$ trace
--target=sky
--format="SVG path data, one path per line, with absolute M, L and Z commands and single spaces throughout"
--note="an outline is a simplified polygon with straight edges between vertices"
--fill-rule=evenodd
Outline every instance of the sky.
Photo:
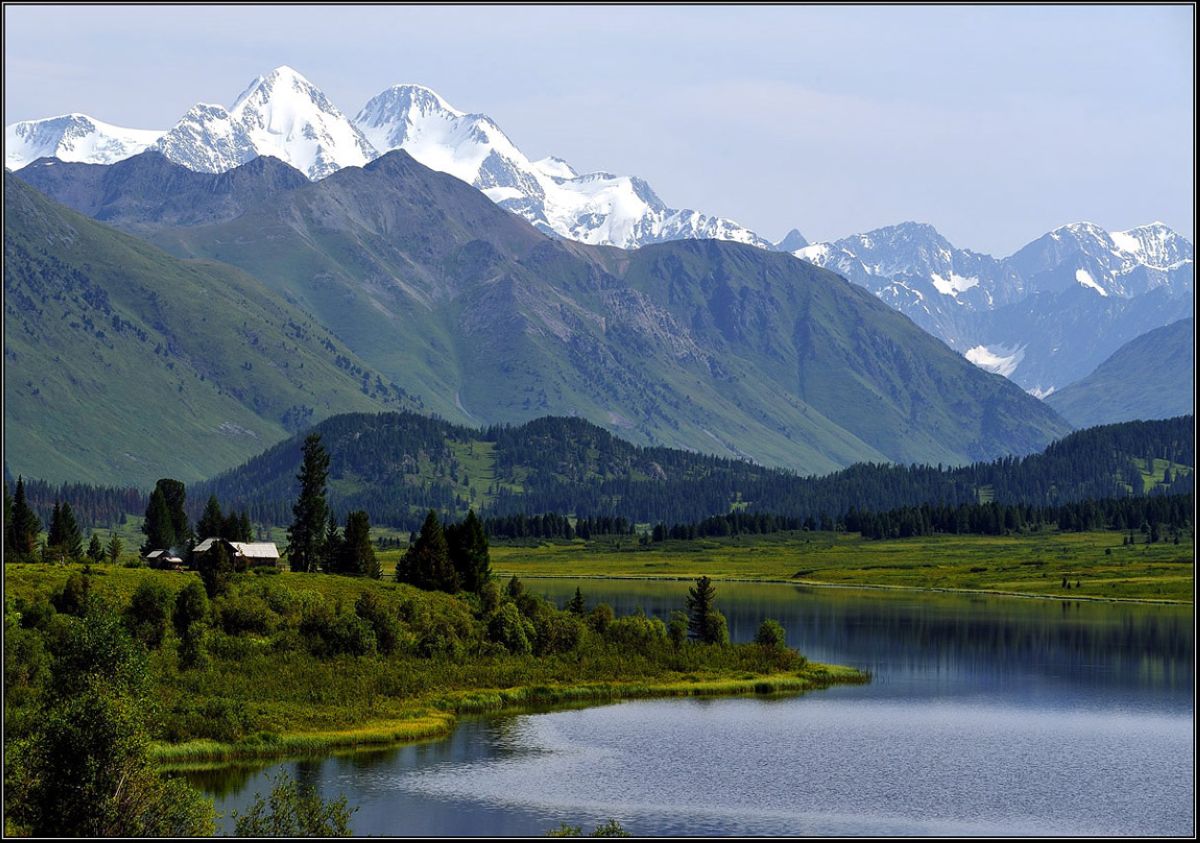
M 351 117 L 372 95 L 397 82 L 426 84 L 462 111 L 487 113 L 531 160 L 555 154 L 581 170 L 640 175 L 668 205 L 728 217 L 775 241 L 795 226 L 814 243 L 908 220 L 931 223 L 957 246 L 1002 256 L 1062 224 L 1086 220 L 1115 231 L 1160 219 L 1194 241 L 1194 9 L 1190 6 L 652 6 L 555 7 L 385 6 L 5 6 L 5 124 L 76 111 L 128 128 L 168 128 L 197 101 L 229 105 L 255 77 L 285 63 L 297 69 Z

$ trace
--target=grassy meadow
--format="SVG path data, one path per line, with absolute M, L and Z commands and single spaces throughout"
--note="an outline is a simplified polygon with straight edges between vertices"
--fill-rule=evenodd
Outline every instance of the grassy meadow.
M 704 574 L 716 580 L 778 581 L 823 585 L 981 591 L 1077 599 L 1124 599 L 1192 603 L 1194 584 L 1193 542 L 1143 544 L 1139 533 L 1136 545 L 1123 545 L 1126 534 L 1109 531 L 1075 533 L 1050 530 L 1014 536 L 945 535 L 888 540 L 865 540 L 857 534 L 800 532 L 642 544 L 635 538 L 545 543 L 535 545 L 497 544 L 492 547 L 493 568 L 501 573 L 528 576 L 651 578 L 692 578 Z

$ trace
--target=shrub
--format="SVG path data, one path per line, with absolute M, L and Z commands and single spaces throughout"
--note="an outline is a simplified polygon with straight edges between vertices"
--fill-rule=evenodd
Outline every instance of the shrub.
M 572 614 L 560 612 L 552 612 L 539 617 L 535 622 L 536 634 L 534 651 L 538 656 L 569 652 L 577 648 L 584 634 L 585 628 L 582 620 Z
M 616 620 L 609 626 L 604 637 L 611 642 L 632 648 L 643 649 L 667 640 L 667 630 L 665 624 L 657 618 L 650 618 L 639 612 Z
M 169 589 L 162 585 L 144 580 L 136 589 L 124 614 L 125 624 L 133 638 L 140 641 L 149 649 L 158 649 L 164 639 L 173 608 L 173 597 Z
M 313 788 L 299 785 L 284 773 L 272 782 L 273 786 L 269 799 L 265 802 L 260 794 L 255 794 L 255 801 L 245 813 L 233 812 L 236 837 L 317 837 L 350 836 L 349 819 L 357 808 L 349 809 L 345 796 L 324 803 Z
M 681 648 L 687 639 L 688 631 L 688 618 L 685 612 L 676 610 L 671 612 L 669 623 L 667 625 L 667 630 L 668 638 L 676 649 Z
M 221 628 L 229 635 L 238 635 L 249 633 L 260 635 L 269 635 L 276 628 L 277 617 L 263 599 L 255 595 L 243 594 L 224 598 L 214 603 L 214 613 Z
M 786 646 L 786 636 L 785 631 L 779 622 L 773 619 L 764 619 L 758 629 L 754 641 L 761 646 L 777 649 Z
M 488 636 L 490 640 L 503 644 L 510 653 L 519 654 L 529 654 L 532 650 L 531 640 L 537 633 L 530 621 L 523 617 L 513 602 L 505 602 L 488 623 Z
M 86 613 L 87 604 L 91 596 L 91 578 L 81 573 L 73 573 L 69 577 L 63 587 L 51 597 L 51 602 L 56 610 L 61 613 L 82 617 Z
M 387 655 L 395 652 L 399 644 L 401 630 L 394 611 L 376 594 L 368 591 L 361 594 L 355 606 L 355 613 L 369 624 L 374 633 L 377 647 L 380 653 Z
M 614 613 L 612 609 L 608 604 L 600 603 L 588 614 L 587 619 L 589 626 L 596 632 L 603 635 L 614 619 Z

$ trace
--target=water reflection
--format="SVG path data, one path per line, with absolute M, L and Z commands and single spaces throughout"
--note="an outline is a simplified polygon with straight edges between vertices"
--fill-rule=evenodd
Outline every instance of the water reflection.
M 541 834 L 560 823 L 597 825 L 614 816 L 642 834 L 933 834 L 1189 834 L 1193 820 L 1193 629 L 1191 608 L 720 584 L 717 598 L 735 640 L 749 640 L 764 616 L 781 620 L 792 643 L 813 658 L 872 669 L 872 685 L 835 688 L 798 698 L 634 702 L 550 713 L 470 719 L 448 739 L 390 750 L 280 764 L 330 797 L 344 794 L 360 808 L 352 823 L 359 834 L 496 836 Z M 527 580 L 528 586 L 565 605 L 579 585 L 590 604 L 609 602 L 621 615 L 640 607 L 659 618 L 682 606 L 688 583 Z M 193 776 L 227 811 L 247 805 L 255 790 L 267 792 L 266 772 L 238 769 Z

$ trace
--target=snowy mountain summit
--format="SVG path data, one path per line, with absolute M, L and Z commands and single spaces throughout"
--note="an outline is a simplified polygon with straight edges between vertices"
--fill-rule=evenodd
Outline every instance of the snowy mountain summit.
M 488 115 L 460 112 L 430 88 L 413 84 L 395 85 L 369 100 L 352 122 L 315 86 L 291 67 L 282 66 L 255 80 L 230 107 L 198 103 L 167 132 L 123 129 L 79 115 L 13 124 L 6 129 L 6 166 L 16 170 L 43 156 L 90 163 L 113 163 L 152 147 L 177 163 L 200 172 L 223 173 L 262 155 L 279 158 L 316 181 L 347 166 L 362 166 L 390 150 L 403 149 L 422 164 L 472 184 L 502 206 L 521 216 L 546 233 L 587 243 L 633 247 L 676 239 L 707 238 L 731 240 L 774 250 L 772 243 L 733 221 L 695 211 L 669 208 L 643 179 L 600 172 L 580 174 L 564 160 L 551 156 L 532 162 Z M 796 231 L 787 242 L 797 246 L 804 241 Z
M 51 157 L 70 162 L 108 164 L 136 155 L 152 145 L 162 135 L 162 131 L 129 129 L 108 124 L 84 114 L 76 113 L 43 119 L 19 122 L 7 126 L 5 132 L 5 167 L 17 170 L 40 158 Z
M 532 162 L 489 116 L 459 111 L 430 89 L 412 84 L 393 86 L 370 100 L 357 115 L 354 121 L 380 153 L 402 148 L 427 167 L 451 174 L 479 188 L 495 202 L 520 215 L 544 232 L 586 243 L 634 247 L 650 243 L 689 238 L 716 238 L 772 248 L 770 242 L 732 221 L 694 211 L 670 209 L 643 179 L 600 172 L 581 174 L 562 158 L 548 157 Z
M 196 105 L 160 140 L 156 147 L 169 158 L 191 169 L 204 172 L 225 172 L 262 154 L 279 158 L 315 180 L 347 166 L 362 166 L 377 157 L 377 153 L 363 135 L 319 89 L 290 67 L 282 66 L 253 81 L 228 110 L 218 105 Z

